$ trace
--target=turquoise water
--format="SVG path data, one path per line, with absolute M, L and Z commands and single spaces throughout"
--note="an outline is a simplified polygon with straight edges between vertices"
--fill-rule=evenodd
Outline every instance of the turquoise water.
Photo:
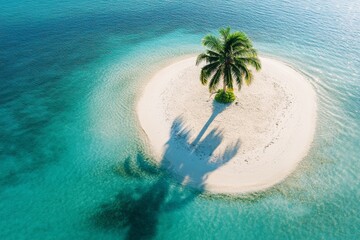
M 360 179 L 358 171 L 360 166 L 360 3 L 356 0 L 335 1 L 315 0 L 302 0 L 295 2 L 289 0 L 239 1 L 139 1 L 69 0 L 58 3 L 43 0 L 29 1 L 0 1 L 0 192 L 0 239 L 275 239 L 360 239 Z M 310 152 L 294 174 L 280 184 L 265 192 L 235 197 L 211 196 L 183 188 L 164 172 L 152 166 L 148 147 L 139 128 L 134 109 L 137 97 L 151 75 L 171 59 L 201 51 L 200 42 L 205 33 L 214 32 L 221 26 L 230 26 L 247 32 L 261 53 L 290 63 L 307 75 L 317 92 L 319 109 L 316 136 Z

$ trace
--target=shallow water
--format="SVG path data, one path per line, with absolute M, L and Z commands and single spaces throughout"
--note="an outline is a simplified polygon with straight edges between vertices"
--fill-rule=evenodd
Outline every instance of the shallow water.
M 120 1 L 83 0 L 54 3 L 47 1 L 0 1 L 2 8 L 0 17 L 0 239 L 188 239 L 358 239 L 360 235 L 360 187 L 359 183 L 360 121 L 360 4 L 357 0 L 335 1 L 285 1 L 266 0 L 256 4 L 252 1 Z M 227 25 L 246 31 L 253 40 L 260 53 L 289 63 L 307 74 L 317 93 L 319 109 L 316 135 L 311 151 L 296 172 L 282 183 L 265 192 L 238 197 L 210 196 L 182 188 L 169 176 L 152 165 L 148 147 L 139 128 L 134 109 L 138 95 L 152 74 L 171 59 L 201 51 L 200 41 L 205 34 Z

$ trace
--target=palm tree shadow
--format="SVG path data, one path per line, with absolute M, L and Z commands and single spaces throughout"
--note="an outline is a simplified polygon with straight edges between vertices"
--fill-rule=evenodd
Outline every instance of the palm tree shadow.
M 182 119 L 178 117 L 173 123 L 171 129 L 171 136 L 166 145 L 166 149 L 161 163 L 161 167 L 174 174 L 176 179 L 183 185 L 195 188 L 201 192 L 205 191 L 205 181 L 210 173 L 221 167 L 232 159 L 237 153 L 240 146 L 240 141 L 227 146 L 223 152 L 216 156 L 214 156 L 214 152 L 220 145 L 223 139 L 222 131 L 217 128 L 212 129 L 208 134 L 204 136 L 204 133 L 210 125 L 207 126 L 205 130 L 203 128 L 194 140 L 190 143 L 190 132 L 184 125 Z M 223 109 L 221 109 L 212 114 L 207 123 L 216 117 Z
M 223 138 L 220 130 L 214 129 L 205 135 L 206 130 L 217 115 L 225 109 L 216 108 L 203 128 L 193 142 L 189 143 L 190 132 L 185 126 L 181 118 L 177 118 L 172 125 L 168 142 L 166 143 L 164 155 L 159 167 L 150 163 L 142 154 L 132 157 L 126 158 L 123 164 L 116 171 L 127 180 L 130 178 L 141 180 L 138 185 L 134 190 L 124 190 L 119 193 L 112 202 L 101 205 L 99 209 L 92 218 L 96 226 L 106 230 L 125 231 L 125 239 L 151 239 L 156 236 L 159 219 L 161 214 L 180 209 L 189 203 L 197 196 L 205 191 L 204 181 L 206 180 L 207 175 L 231 160 L 237 152 L 240 146 L 239 142 L 227 147 L 218 159 L 212 159 L 212 154 L 218 147 L 221 143 Z M 173 181 L 172 178 L 168 177 L 168 173 L 175 173 L 177 181 Z M 201 161 L 196 161 L 196 166 L 194 166 L 194 161 L 197 156 L 201 156 Z M 192 190 L 194 186 L 197 190 Z
M 207 121 L 204 125 L 195 139 L 192 144 L 195 145 L 197 145 L 204 134 L 211 124 L 219 114 L 226 110 L 231 104 L 225 104 L 219 103 L 214 100 L 212 104 L 212 113 Z

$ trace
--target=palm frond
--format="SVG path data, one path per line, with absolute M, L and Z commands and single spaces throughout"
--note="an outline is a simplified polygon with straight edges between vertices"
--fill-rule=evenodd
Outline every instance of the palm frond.
M 212 74 L 219 68 L 220 64 L 220 62 L 216 61 L 218 62 L 213 62 L 206 65 L 202 68 L 203 70 L 207 72 L 211 75 Z
M 222 74 L 222 68 L 218 68 L 218 69 L 210 81 L 209 86 L 209 90 L 210 92 L 216 89 L 217 85 L 219 84 L 220 78 Z
M 245 81 L 247 85 L 250 85 L 252 83 L 253 79 L 253 75 L 251 70 L 247 70 L 249 71 L 246 71 L 245 77 Z
M 233 51 L 244 49 L 251 48 L 252 46 L 251 42 L 245 33 L 239 32 L 235 32 L 229 35 L 225 44 L 225 49 L 232 49 Z
M 236 48 L 233 52 L 234 55 L 238 57 L 257 57 L 257 50 L 253 48 Z
M 211 50 L 206 50 L 207 55 L 215 57 L 221 57 L 221 56 L 220 52 L 216 52 Z
M 221 60 L 221 56 L 208 56 L 206 60 L 207 63 L 220 62 Z
M 209 56 L 207 54 L 203 53 L 201 54 L 199 54 L 196 60 L 196 66 L 198 66 L 201 62 L 206 61 Z
M 210 75 L 206 70 L 202 69 L 200 75 L 200 80 L 201 84 L 205 85 L 207 84 L 209 75 Z
M 203 40 L 202 41 L 203 45 L 216 52 L 220 52 L 222 49 L 222 45 L 220 40 L 216 37 L 210 34 L 210 35 L 205 36 Z
M 255 68 L 257 71 L 261 69 L 261 62 L 259 58 L 257 57 L 238 57 L 237 59 L 244 63 L 245 64 L 249 65 Z
M 219 29 L 219 32 L 223 39 L 226 41 L 226 40 L 230 33 L 230 27 L 226 27 L 228 28 L 223 28 Z
M 245 63 L 241 60 L 240 59 L 236 59 L 235 62 L 236 67 L 238 67 L 243 73 L 244 78 L 247 85 L 250 85 L 253 79 L 253 75 L 251 71 L 252 70 L 249 70 Z
M 208 81 L 208 79 L 216 70 L 217 72 L 218 67 L 220 64 L 219 62 L 216 62 L 208 64 L 203 67 L 202 67 L 200 75 L 200 82 L 204 85 L 206 85 Z
M 231 67 L 232 67 L 232 71 L 238 87 L 239 92 L 242 86 L 243 80 L 242 82 L 243 78 L 243 74 L 244 75 L 242 70 L 238 68 L 235 64 L 232 64 Z

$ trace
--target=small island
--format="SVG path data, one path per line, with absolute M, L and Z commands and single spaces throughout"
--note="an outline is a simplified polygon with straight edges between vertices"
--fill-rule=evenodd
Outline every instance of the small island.
M 209 83 L 203 79 L 203 66 L 200 62 L 201 55 L 178 61 L 159 71 L 153 76 L 145 88 L 138 102 L 137 111 L 140 124 L 146 135 L 153 154 L 160 166 L 173 174 L 181 183 L 207 192 L 232 194 L 259 191 L 266 189 L 280 182 L 293 172 L 298 164 L 308 153 L 315 133 L 317 104 L 315 91 L 305 76 L 283 62 L 269 58 L 256 56 L 256 62 L 249 65 L 255 70 L 236 80 L 236 74 L 232 74 L 239 90 L 228 85 L 219 91 L 217 86 L 221 79 L 214 85 L 207 88 L 200 84 L 199 78 L 204 85 Z M 215 96 L 228 91 L 234 94 L 226 104 L 215 100 Z M 221 31 L 230 33 L 230 29 L 222 29 Z M 248 86 L 242 87 L 244 81 Z

